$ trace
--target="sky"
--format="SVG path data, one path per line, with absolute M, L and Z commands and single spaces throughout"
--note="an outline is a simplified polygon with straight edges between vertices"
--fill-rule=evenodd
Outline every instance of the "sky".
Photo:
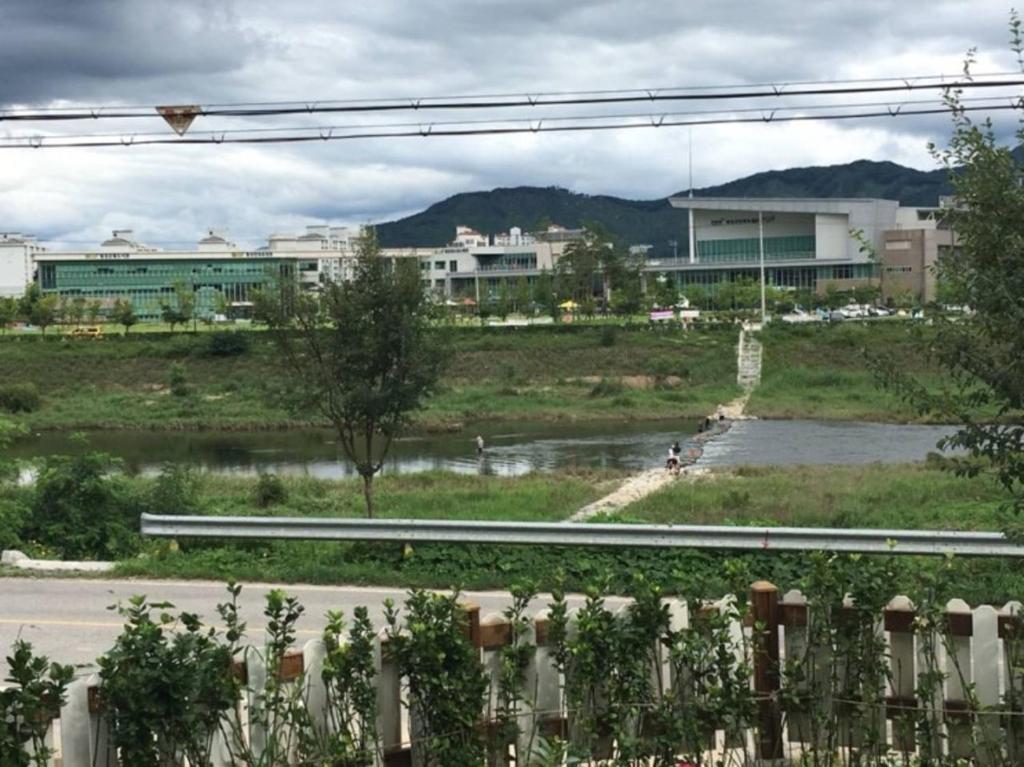
M 192 104 L 394 98 L 729 85 L 958 74 L 968 49 L 977 48 L 975 73 L 1020 71 L 1008 44 L 1009 5 L 996 0 L 857 2 L 698 0 L 376 0 L 372 2 L 229 0 L 0 0 L 0 110 L 27 107 Z M 209 228 L 225 230 L 239 243 L 258 245 L 272 232 L 297 232 L 310 223 L 357 224 L 385 221 L 413 213 L 455 193 L 521 185 L 558 186 L 585 193 L 654 200 L 688 187 L 691 140 L 694 182 L 698 189 L 769 169 L 843 163 L 857 159 L 888 160 L 925 170 L 937 167 L 926 148 L 929 141 L 943 142 L 950 132 L 947 116 L 854 121 L 712 126 L 505 136 L 401 138 L 293 144 L 179 146 L 0 150 L 0 231 L 28 232 L 69 246 L 97 244 L 115 228 L 132 228 L 143 241 L 168 247 L 193 243 Z M 419 113 L 303 116 L 268 118 L 198 118 L 191 130 L 350 125 L 480 118 L 491 115 Z M 68 123 L 0 123 L 0 139 L 26 135 L 172 132 L 157 119 Z M 998 133 L 1010 139 L 1016 126 L 1014 112 L 994 114 Z M 540 113 L 542 117 L 573 116 L 600 110 L 575 106 Z M 642 104 L 604 108 L 606 112 L 648 114 L 652 108 Z M 712 107 L 659 104 L 657 112 Z M 935 98 L 923 93 L 879 99 Z M 507 116 L 537 117 L 527 108 Z

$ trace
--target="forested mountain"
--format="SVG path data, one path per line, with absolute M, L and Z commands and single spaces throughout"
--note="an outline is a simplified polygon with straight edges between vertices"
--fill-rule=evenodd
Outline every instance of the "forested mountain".
M 685 252 L 687 240 L 687 212 L 672 208 L 666 199 L 632 200 L 603 195 L 583 195 L 559 187 L 521 187 L 456 194 L 414 215 L 377 226 L 380 240 L 383 246 L 441 246 L 451 241 L 456 225 L 463 224 L 490 235 L 516 225 L 528 231 L 550 221 L 573 229 L 588 221 L 599 222 L 628 244 L 653 244 L 657 255 L 671 252 L 670 240 L 677 240 L 680 254 Z M 693 190 L 697 196 L 748 197 L 874 197 L 896 200 L 907 206 L 936 206 L 939 196 L 951 193 L 945 170 L 921 171 L 889 162 L 861 160 L 841 165 L 805 167 L 759 173 L 721 185 Z M 1013 152 L 1024 164 L 1024 144 Z

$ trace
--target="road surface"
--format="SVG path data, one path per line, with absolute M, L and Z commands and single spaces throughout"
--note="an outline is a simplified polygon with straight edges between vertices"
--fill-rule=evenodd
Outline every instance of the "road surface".
M 117 613 L 107 608 L 134 595 L 143 594 L 152 601 L 172 602 L 177 610 L 197 613 L 207 622 L 221 624 L 215 607 L 228 596 L 223 583 L 206 581 L 115 580 L 75 578 L 0 578 L 0 658 L 0 680 L 7 674 L 6 658 L 14 641 L 19 637 L 31 642 L 36 651 L 62 663 L 88 664 L 110 647 L 123 623 Z M 355 606 L 366 605 L 374 622 L 381 623 L 384 599 L 391 598 L 400 606 L 406 593 L 403 589 L 271 584 L 243 584 L 240 602 L 242 616 L 248 625 L 247 635 L 253 643 L 261 641 L 266 619 L 262 614 L 264 596 L 270 588 L 280 588 L 299 599 L 306 609 L 298 625 L 297 642 L 301 644 L 320 634 L 327 610 L 343 610 L 348 617 Z M 463 599 L 480 605 L 482 617 L 501 610 L 508 602 L 508 595 L 501 592 L 466 592 Z M 547 605 L 547 595 L 541 595 L 532 608 L 538 611 Z M 622 604 L 621 598 L 608 601 L 612 607 Z M 581 597 L 571 597 L 571 602 L 580 603 Z

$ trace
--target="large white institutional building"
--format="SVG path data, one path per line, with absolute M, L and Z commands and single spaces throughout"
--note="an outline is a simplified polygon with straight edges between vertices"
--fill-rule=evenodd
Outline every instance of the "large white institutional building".
M 883 293 L 909 292 L 923 302 L 935 299 L 934 265 L 939 254 L 952 246 L 952 234 L 936 219 L 937 208 L 902 208 L 896 201 L 875 199 L 679 198 L 671 198 L 671 205 L 688 210 L 688 246 L 675 257 L 648 260 L 642 268 L 649 276 L 674 280 L 681 287 L 698 284 L 713 292 L 718 284 L 745 278 L 759 279 L 762 262 L 767 283 L 783 288 L 824 292 L 828 285 L 843 290 L 862 283 L 881 273 Z M 266 244 L 253 249 L 239 247 L 223 232 L 211 229 L 190 249 L 165 250 L 140 243 L 130 230 L 118 230 L 96 247 L 79 250 L 50 250 L 28 235 L 0 232 L 0 295 L 19 296 L 35 280 L 44 293 L 97 300 L 106 306 L 118 298 L 130 298 L 141 317 L 156 316 L 176 286 L 183 283 L 196 292 L 198 311 L 208 311 L 223 303 L 240 315 L 251 305 L 251 291 L 271 279 L 292 278 L 311 288 L 327 280 L 344 280 L 350 275 L 360 228 L 313 225 L 300 234 L 270 234 Z M 553 271 L 566 246 L 582 233 L 553 224 L 541 232 L 525 232 L 517 226 L 498 234 L 483 234 L 463 225 L 456 228 L 452 242 L 444 247 L 385 248 L 384 256 L 417 259 L 425 287 L 439 299 L 468 297 L 480 302 L 496 295 L 503 281 L 533 280 L 544 271 Z

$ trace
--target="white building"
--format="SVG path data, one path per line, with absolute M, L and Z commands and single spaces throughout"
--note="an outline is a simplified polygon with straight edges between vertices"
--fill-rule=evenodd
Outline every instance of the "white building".
M 17 233 L 0 233 L 0 297 L 19 297 L 24 294 L 27 285 L 33 281 L 35 268 L 35 255 L 47 251 L 33 236 Z

